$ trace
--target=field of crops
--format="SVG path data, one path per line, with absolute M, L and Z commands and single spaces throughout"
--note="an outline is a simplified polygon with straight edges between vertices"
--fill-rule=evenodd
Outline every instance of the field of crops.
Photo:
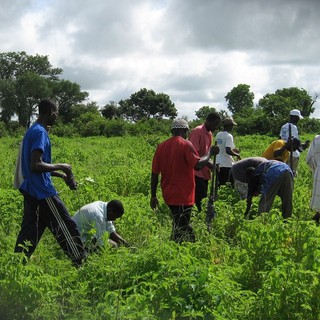
M 120 199 L 125 207 L 125 215 L 116 222 L 117 230 L 134 247 L 114 249 L 107 245 L 99 254 L 92 254 L 81 268 L 75 269 L 55 241 L 50 232 L 46 231 L 30 261 L 24 266 L 21 262 L 21 255 L 12 253 L 22 218 L 22 195 L 11 187 L 19 138 L 0 138 L 1 179 L 0 184 L 0 319 L 149 319 L 264 319 L 302 319 L 320 319 L 320 230 L 311 219 L 313 213 L 309 208 L 312 185 L 311 173 L 305 162 L 306 152 L 302 153 L 298 176 L 295 180 L 293 217 L 285 224 L 281 218 L 279 198 L 277 199 L 270 214 L 264 214 L 250 221 L 242 219 L 246 204 L 229 186 L 219 190 L 219 199 L 216 203 L 217 216 L 210 234 L 206 230 L 204 213 L 200 214 L 195 211 L 192 220 L 198 242 L 179 245 L 170 241 L 171 223 L 168 209 L 164 203 L 159 189 L 160 208 L 155 214 L 149 207 L 150 169 L 153 154 L 158 143 L 168 137 L 152 135 L 140 137 L 105 138 L 77 138 L 71 139 L 52 137 L 52 149 L 54 162 L 70 162 L 80 186 L 77 191 L 71 191 L 56 177 L 54 182 L 71 214 L 75 213 L 84 204 L 97 200 L 107 201 L 113 199 Z M 236 146 L 242 150 L 242 157 L 258 156 L 273 139 L 265 136 L 234 137 Z M 257 198 L 252 209 L 257 210 Z M 313 135 L 301 137 L 312 139 Z

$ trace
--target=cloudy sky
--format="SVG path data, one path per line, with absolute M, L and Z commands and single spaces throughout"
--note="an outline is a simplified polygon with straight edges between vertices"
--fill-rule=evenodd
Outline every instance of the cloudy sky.
M 276 90 L 293 86 L 306 89 L 312 97 L 316 93 L 320 94 L 320 24 L 319 19 L 320 1 L 315 0 L 96 0 L 1 0 L 0 19 L 0 52 L 25 51 L 30 55 L 47 55 L 52 66 L 63 68 L 62 78 L 79 83 L 82 90 L 89 91 L 89 98 L 103 106 L 109 102 L 129 98 L 131 94 L 144 88 L 168 94 L 178 110 L 179 116 L 186 116 L 190 119 L 195 118 L 195 111 L 205 105 L 213 106 L 217 109 L 226 109 L 225 95 L 234 87 L 241 83 L 249 84 L 256 102 L 267 93 L 272 93 Z M 320 97 L 313 117 L 320 117 Z

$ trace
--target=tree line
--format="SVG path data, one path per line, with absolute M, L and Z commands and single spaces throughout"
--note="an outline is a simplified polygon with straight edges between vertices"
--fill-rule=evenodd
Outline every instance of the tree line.
M 62 136 L 119 136 L 127 134 L 162 133 L 169 133 L 171 120 L 177 116 L 177 108 L 166 93 L 157 93 L 150 89 L 143 88 L 129 97 L 118 102 L 111 101 L 102 107 L 98 106 L 97 102 L 90 101 L 88 92 L 82 91 L 79 84 L 61 78 L 63 70 L 52 66 L 47 56 L 36 55 L 32 56 L 22 51 L 0 53 L 0 136 L 11 134 L 27 129 L 35 118 L 37 111 L 37 105 L 40 99 L 48 97 L 54 99 L 59 106 L 59 120 L 56 126 L 52 129 L 55 134 Z M 232 116 L 238 124 L 235 134 L 276 134 L 283 123 L 287 121 L 290 109 L 299 109 L 305 118 L 301 123 L 300 127 L 311 132 L 318 132 L 320 128 L 319 121 L 310 117 L 314 110 L 314 104 L 317 99 L 317 93 L 312 98 L 307 91 L 301 88 L 294 87 L 280 89 L 273 93 L 268 93 L 254 105 L 254 93 L 250 91 L 250 86 L 246 84 L 240 84 L 225 95 L 228 111 L 219 110 L 221 117 Z M 195 112 L 196 119 L 190 122 L 190 127 L 195 126 L 204 120 L 208 113 L 218 109 L 213 106 L 204 106 Z

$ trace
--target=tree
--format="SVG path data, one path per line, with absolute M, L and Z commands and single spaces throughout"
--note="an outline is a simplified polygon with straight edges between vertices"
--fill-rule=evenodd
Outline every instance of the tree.
M 233 88 L 225 97 L 226 100 L 228 104 L 227 108 L 232 114 L 233 115 L 246 115 L 250 114 L 251 111 L 252 113 L 253 107 L 254 93 L 250 92 L 250 86 L 246 84 L 239 84 L 238 86 Z
M 269 94 L 269 93 L 259 100 L 258 107 L 262 109 L 266 119 L 272 123 L 272 128 L 273 133 L 279 132 L 281 124 L 287 121 L 289 116 L 290 110 L 295 109 L 299 109 L 304 117 L 309 117 L 314 110 L 313 104 L 315 103 L 317 96 L 313 100 L 306 90 L 295 87 L 290 87 L 276 90 L 275 93 Z
M 58 101 L 62 106 L 62 113 L 64 113 L 64 108 L 68 109 L 70 106 L 83 101 L 87 98 L 88 94 L 80 91 L 80 86 L 69 81 L 61 80 L 57 77 L 62 73 L 62 69 L 52 67 L 47 56 L 34 55 L 36 56 L 27 55 L 25 51 L 17 52 L 0 53 L 0 102 L 1 120 L 8 125 L 12 117 L 17 114 L 19 125 L 28 128 L 37 110 L 38 101 L 45 97 L 51 98 Z
M 101 111 L 102 116 L 106 118 L 107 119 L 115 119 L 120 117 L 120 112 L 119 107 L 116 102 L 112 101 L 109 102 L 109 103 L 105 105 Z
M 161 93 L 157 94 L 152 90 L 148 90 L 144 88 L 131 95 L 129 99 L 119 101 L 119 111 L 122 117 L 127 120 L 135 122 L 142 119 L 159 118 L 167 117 L 172 118 L 177 117 L 177 111 L 174 105 L 171 101 L 168 95 Z
M 195 114 L 199 120 L 205 120 L 209 113 L 216 112 L 217 112 L 215 108 L 213 107 L 208 106 L 204 106 L 202 107 L 196 111 L 195 110 Z
M 52 90 L 52 96 L 54 96 L 59 106 L 59 116 L 60 120 L 64 123 L 68 123 L 72 120 L 74 116 L 74 112 L 72 109 L 73 106 L 80 104 L 87 99 L 88 93 L 84 91 L 81 91 L 79 84 L 72 82 L 68 80 L 62 80 L 58 81 L 51 81 L 50 86 Z

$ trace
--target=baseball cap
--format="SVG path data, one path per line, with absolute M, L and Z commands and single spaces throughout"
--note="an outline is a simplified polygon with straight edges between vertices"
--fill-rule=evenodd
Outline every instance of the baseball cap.
M 290 111 L 290 116 L 297 116 L 301 119 L 303 119 L 303 115 L 302 117 L 300 110 L 296 109 L 294 109 Z
M 235 121 L 231 118 L 226 118 L 222 120 L 222 124 L 225 125 L 237 125 L 237 123 L 235 123 Z

